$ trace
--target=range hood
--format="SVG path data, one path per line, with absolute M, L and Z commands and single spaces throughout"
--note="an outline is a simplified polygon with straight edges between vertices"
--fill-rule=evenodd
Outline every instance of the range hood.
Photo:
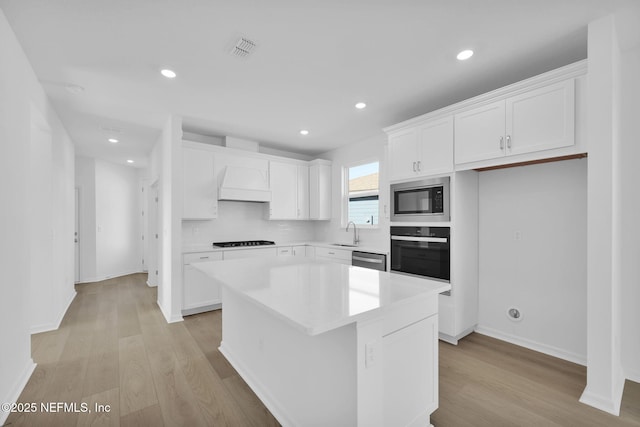
M 218 200 L 227 201 L 271 202 L 271 191 L 269 188 L 268 177 L 265 172 L 256 168 L 228 165 L 225 169 L 220 185 L 218 195 Z

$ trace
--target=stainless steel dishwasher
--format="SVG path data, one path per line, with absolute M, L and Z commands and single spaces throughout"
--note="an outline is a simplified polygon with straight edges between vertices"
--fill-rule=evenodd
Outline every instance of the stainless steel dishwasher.
M 383 271 L 386 271 L 386 255 L 382 254 L 364 252 L 356 251 L 352 251 L 352 265 L 367 268 Z

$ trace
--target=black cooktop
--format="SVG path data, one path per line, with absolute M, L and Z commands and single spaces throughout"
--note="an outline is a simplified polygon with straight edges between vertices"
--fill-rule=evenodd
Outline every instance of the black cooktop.
M 212 246 L 221 247 L 237 247 L 254 246 L 273 245 L 276 243 L 272 241 L 258 240 L 254 240 L 250 241 L 243 241 L 221 242 L 214 242 Z

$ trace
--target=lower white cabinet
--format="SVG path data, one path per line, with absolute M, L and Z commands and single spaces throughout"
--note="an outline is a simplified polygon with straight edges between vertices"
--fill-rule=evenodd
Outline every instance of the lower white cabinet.
M 182 315 L 188 315 L 211 310 L 218 307 L 221 302 L 219 286 L 211 281 L 206 275 L 192 266 L 191 263 L 219 260 L 222 260 L 223 252 L 202 252 L 198 253 L 183 254 L 183 294 Z
M 348 265 L 351 265 L 352 259 L 352 251 L 348 250 L 340 249 L 327 248 L 319 246 L 315 248 L 315 257 L 318 258 L 327 260 Z
M 281 247 L 277 248 L 277 256 L 287 256 L 306 257 L 306 245 L 297 245 L 299 246 L 285 247 Z
M 424 412 L 430 413 L 437 409 L 438 403 L 438 315 L 433 315 L 384 336 L 382 340 L 383 355 L 384 399 L 384 425 L 403 426 L 411 425 L 415 415 Z

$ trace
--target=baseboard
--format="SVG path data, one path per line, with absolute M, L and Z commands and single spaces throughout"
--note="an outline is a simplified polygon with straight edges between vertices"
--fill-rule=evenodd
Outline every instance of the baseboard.
M 110 275 L 99 276 L 91 278 L 83 278 L 83 280 L 82 281 L 77 283 L 78 284 L 89 283 L 93 283 L 107 280 L 134 274 L 145 273 L 142 271 L 138 270 L 134 270 L 132 271 L 118 273 Z
M 580 355 L 556 347 L 525 339 L 509 334 L 479 325 L 474 331 L 480 334 L 485 335 L 523 347 L 542 353 L 578 364 L 586 366 L 586 355 Z
M 169 313 L 166 313 L 159 301 L 156 301 L 156 302 L 167 323 L 175 323 L 180 322 L 184 320 L 182 316 L 178 315 L 174 316 Z
M 8 395 L 2 399 L 1 403 L 13 403 L 17 402 L 22 392 L 30 378 L 35 369 L 37 365 L 34 363 L 32 358 L 29 358 L 24 369 L 22 373 L 18 378 L 15 384 L 11 389 Z M 4 425 L 4 424 L 10 413 L 0 410 L 0 425 Z
M 61 312 L 58 317 L 57 321 L 48 324 L 32 326 L 30 329 L 30 333 L 33 334 L 41 333 L 56 330 L 59 328 L 66 313 L 69 307 L 73 301 L 77 293 L 74 289 L 70 294 L 66 304 Z
M 151 284 L 147 279 L 146 283 L 148 287 L 156 287 L 159 285 L 155 284 Z
M 640 383 L 640 372 L 632 370 L 625 370 L 625 375 L 628 380 L 638 383 Z
M 611 414 L 619 416 L 624 386 L 624 378 L 620 378 L 613 387 L 615 388 L 611 397 L 605 397 L 594 392 L 590 388 L 588 384 L 579 400 L 582 403 Z
M 295 426 L 295 423 L 286 415 L 286 411 L 276 401 L 265 387 L 251 375 L 248 369 L 236 358 L 234 356 L 232 351 L 224 345 L 224 341 L 222 341 L 219 347 L 219 350 L 259 399 L 276 419 L 282 427 L 286 427 Z
M 467 329 L 461 333 L 455 336 L 453 336 L 440 332 L 439 333 L 439 340 L 441 340 L 448 343 L 453 345 L 457 345 L 459 340 L 463 338 L 471 333 L 475 331 L 475 326 Z
M 187 316 L 200 313 L 217 310 L 222 308 L 222 304 L 221 303 L 217 303 L 215 304 L 209 305 L 188 309 L 183 309 L 182 312 L 182 316 Z

